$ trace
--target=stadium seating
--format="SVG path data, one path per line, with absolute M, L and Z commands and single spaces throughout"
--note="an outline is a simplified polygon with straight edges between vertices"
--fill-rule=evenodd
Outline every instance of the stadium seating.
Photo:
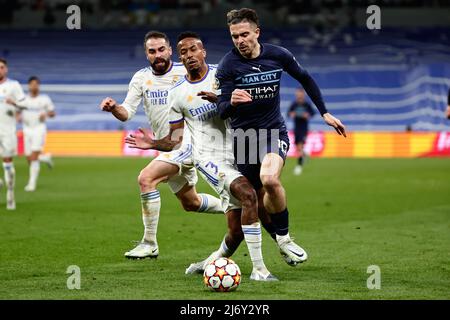
M 298 61 L 310 71 L 322 89 L 329 109 L 346 123 L 351 131 L 404 131 L 407 126 L 418 131 L 430 131 L 449 130 L 450 126 L 443 116 L 450 79 L 450 29 L 384 29 L 380 32 L 371 32 L 366 29 L 347 29 L 323 35 L 306 29 L 286 30 L 264 30 L 263 41 L 285 46 L 294 53 Z M 81 31 L 77 32 L 57 31 L 1 31 L 0 55 L 8 59 L 10 67 L 10 77 L 24 84 L 29 76 L 34 75 L 41 77 L 44 91 L 52 97 L 58 109 L 58 117 L 47 122 L 50 130 L 105 130 L 132 129 L 147 124 L 142 109 L 130 123 L 120 123 L 98 109 L 98 104 L 104 96 L 111 96 L 119 101 L 124 98 L 128 83 L 133 73 L 146 65 L 142 44 L 143 30 L 127 31 Z M 231 41 L 225 29 L 211 30 L 197 30 L 202 36 L 207 47 L 209 63 L 218 63 L 225 52 L 231 48 Z M 293 97 L 297 83 L 287 75 L 283 80 L 281 104 L 284 117 Z M 325 128 L 317 115 L 312 121 L 312 130 L 321 130 Z M 171 30 L 169 35 L 173 42 L 179 30 Z

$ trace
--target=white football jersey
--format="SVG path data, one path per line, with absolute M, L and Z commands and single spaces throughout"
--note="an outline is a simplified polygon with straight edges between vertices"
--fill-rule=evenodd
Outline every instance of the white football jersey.
M 169 108 L 167 100 L 169 89 L 183 77 L 186 73 L 186 69 L 182 64 L 173 62 L 171 67 L 164 75 L 155 75 L 152 71 L 151 67 L 144 68 L 135 73 L 129 84 L 128 93 L 122 105 L 128 112 L 128 119 L 132 118 L 136 112 L 138 107 L 143 100 L 144 109 L 156 139 L 160 139 L 168 135 L 169 131 L 168 120 Z
M 16 117 L 15 119 L 16 108 L 10 104 L 6 104 L 6 99 L 9 98 L 16 102 L 22 103 L 25 99 L 25 95 L 18 81 L 8 79 L 0 84 L 0 132 L 15 132 L 16 128 Z
M 54 110 L 55 108 L 53 103 L 49 96 L 45 94 L 39 94 L 38 96 L 34 97 L 27 95 L 25 103 L 26 109 L 22 111 L 22 119 L 24 128 L 34 128 L 40 126 L 45 126 L 45 122 L 40 122 L 39 118 L 42 113 L 46 113 Z
M 230 128 L 228 120 L 221 119 L 218 113 L 217 105 L 201 98 L 196 94 L 201 91 L 206 91 L 218 93 L 215 77 L 217 67 L 214 65 L 208 65 L 208 72 L 200 81 L 192 82 L 185 77 L 170 90 L 169 95 L 170 112 L 169 119 L 170 123 L 177 123 L 183 120 L 190 131 L 192 142 L 194 163 L 206 159 L 214 159 L 220 161 L 233 161 L 232 142 L 231 138 L 227 133 Z

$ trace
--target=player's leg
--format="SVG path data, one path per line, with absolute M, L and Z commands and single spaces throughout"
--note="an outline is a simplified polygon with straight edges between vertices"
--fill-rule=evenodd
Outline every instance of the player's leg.
M 15 197 L 14 193 L 15 183 L 15 169 L 12 157 L 4 157 L 3 160 L 4 177 L 5 183 L 7 190 L 6 200 L 7 202 L 7 209 L 10 210 L 15 210 L 16 208 Z
M 8 210 L 16 210 L 16 205 L 14 192 L 15 184 L 15 169 L 12 157 L 16 155 L 17 142 L 17 138 L 15 132 L 10 134 L 0 136 L 0 145 L 2 146 L 4 177 L 5 183 L 7 190 L 6 198 Z
M 216 214 L 223 214 L 224 210 L 222 206 L 222 201 L 218 198 L 206 193 L 197 193 L 195 186 L 198 180 L 197 174 L 194 166 L 181 164 L 180 173 L 170 178 L 167 182 L 172 192 L 176 195 L 184 209 L 189 212 L 207 213 Z
M 272 239 L 276 241 L 276 231 L 275 226 L 272 221 L 270 216 L 264 206 L 264 196 L 265 192 L 264 188 L 258 188 L 260 189 L 256 190 L 258 199 L 258 216 L 261 223 L 264 228 L 271 237 Z
M 28 157 L 29 167 L 29 179 L 27 184 L 25 187 L 25 191 L 30 192 L 32 192 L 36 190 L 37 182 L 40 170 L 40 163 L 38 158 L 40 152 L 38 151 L 32 151 L 31 155 Z
M 241 202 L 242 207 L 241 224 L 245 239 L 253 265 L 251 277 L 252 280 L 265 281 L 277 280 L 269 271 L 265 265 L 262 254 L 262 240 L 261 227 L 258 218 L 258 201 L 255 189 L 253 187 L 249 181 L 243 176 L 239 176 L 232 181 L 229 188 L 232 195 Z
M 193 263 L 186 269 L 185 274 L 203 273 L 204 270 L 207 264 L 221 257 L 231 257 L 237 249 L 244 238 L 241 225 L 241 209 L 235 209 L 227 210 L 226 215 L 228 225 L 228 229 L 227 233 L 223 239 L 218 249 L 210 254 L 207 258 L 199 262 Z
M 141 171 L 138 177 L 138 181 L 140 189 L 141 205 L 142 219 L 144 227 L 144 234 L 140 243 L 133 249 L 125 253 L 125 257 L 134 259 L 138 258 L 157 257 L 159 252 L 156 235 L 161 205 L 161 201 L 159 192 L 157 189 L 158 184 L 167 180 L 178 173 L 179 169 L 177 165 L 165 162 L 154 160 L 143 169 Z
M 300 175 L 302 172 L 302 170 L 304 162 L 304 152 L 303 148 L 304 144 L 300 139 L 298 143 L 296 143 L 296 147 L 298 152 L 298 155 L 297 164 L 294 169 L 294 174 L 296 175 Z M 296 139 L 297 141 L 297 138 Z
M 260 176 L 265 192 L 263 199 L 265 209 L 267 210 L 275 227 L 277 242 L 283 254 L 288 256 L 288 259 L 292 260 L 291 265 L 295 265 L 307 260 L 307 255 L 305 251 L 293 242 L 289 235 L 289 230 L 288 211 L 285 190 L 281 183 L 280 178 L 281 172 L 284 165 L 284 160 L 279 154 L 273 153 L 269 153 L 264 156 L 261 166 Z
M 40 153 L 38 159 L 41 163 L 45 163 L 49 169 L 53 169 L 54 165 L 53 158 L 52 160 L 52 155 L 49 153 Z
M 140 243 L 132 250 L 125 253 L 125 257 L 133 258 L 158 257 L 159 251 L 157 241 L 157 230 L 161 205 L 161 201 L 157 187 L 161 182 L 167 182 L 172 191 L 181 200 L 183 207 L 192 211 L 214 213 L 223 213 L 220 199 L 206 194 L 197 194 L 195 187 L 197 180 L 195 169 L 184 166 L 181 162 L 177 162 L 183 152 L 182 150 L 177 150 L 173 152 L 161 154 L 145 168 L 141 172 L 138 179 L 141 193 L 142 218 L 144 226 L 144 234 Z

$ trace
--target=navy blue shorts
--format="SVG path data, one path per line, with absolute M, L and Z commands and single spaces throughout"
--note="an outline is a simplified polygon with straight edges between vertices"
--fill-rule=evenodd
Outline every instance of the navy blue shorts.
M 296 144 L 301 143 L 303 143 L 304 144 L 306 140 L 308 132 L 308 123 L 306 122 L 302 122 L 301 124 L 297 124 L 294 131 L 295 141 Z
M 277 153 L 284 160 L 286 159 L 290 144 L 287 132 L 283 131 L 278 134 L 280 135 L 272 137 L 270 133 L 265 136 L 259 136 L 261 135 L 245 137 L 245 143 L 244 145 L 242 138 L 239 143 L 234 142 L 234 155 L 236 164 L 238 169 L 252 184 L 256 190 L 262 188 L 262 183 L 260 177 L 261 164 L 265 155 L 269 153 Z M 245 149 L 241 147 L 245 145 Z

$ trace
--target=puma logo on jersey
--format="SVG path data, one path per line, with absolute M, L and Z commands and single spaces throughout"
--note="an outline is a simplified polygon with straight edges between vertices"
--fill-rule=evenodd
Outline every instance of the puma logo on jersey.
M 262 72 L 260 68 L 261 68 L 261 65 L 257 66 L 259 67 L 252 66 L 252 69 L 256 70 L 260 72 Z

